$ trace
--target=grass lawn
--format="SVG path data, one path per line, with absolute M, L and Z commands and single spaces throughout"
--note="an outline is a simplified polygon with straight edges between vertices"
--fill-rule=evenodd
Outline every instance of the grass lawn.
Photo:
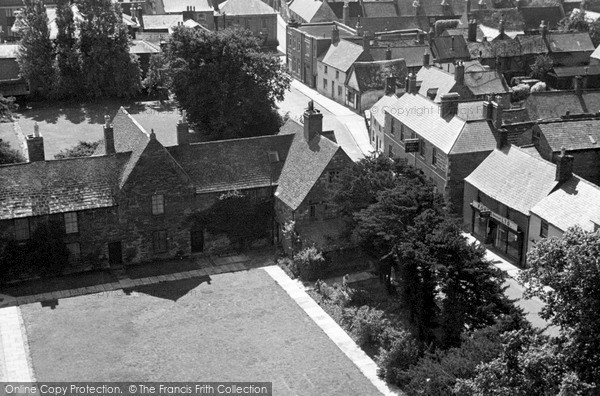
M 158 139 L 164 146 L 176 145 L 176 124 L 180 117 L 178 110 L 170 101 L 162 105 L 157 101 L 133 102 L 115 100 L 84 105 L 80 104 L 74 104 L 40 105 L 33 102 L 30 109 L 21 108 L 18 121 L 22 131 L 25 135 L 33 133 L 35 121 L 39 124 L 41 133 L 44 138 L 45 154 L 46 160 L 54 159 L 54 155 L 63 150 L 72 147 L 80 141 L 96 141 L 103 138 L 104 115 L 109 115 L 112 119 L 121 105 L 149 132 L 153 128 Z
M 43 308 L 38 303 L 21 306 L 36 380 L 44 381 L 273 381 L 273 395 L 375 395 L 380 394 L 357 368 L 269 275 L 260 268 L 247 271 L 141 287 L 130 291 L 92 295 L 63 299 L 55 309 Z

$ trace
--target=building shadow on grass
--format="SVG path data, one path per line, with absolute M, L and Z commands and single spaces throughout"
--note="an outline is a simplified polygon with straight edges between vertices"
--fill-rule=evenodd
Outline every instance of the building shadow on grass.
M 199 277 L 165 282 L 128 288 L 124 288 L 123 291 L 127 296 L 134 292 L 145 294 L 158 298 L 170 300 L 175 302 L 191 292 L 201 284 L 204 283 L 210 284 L 211 280 L 210 276 Z

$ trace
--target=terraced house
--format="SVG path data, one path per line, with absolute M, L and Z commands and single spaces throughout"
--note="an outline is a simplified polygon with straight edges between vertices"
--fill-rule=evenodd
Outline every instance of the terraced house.
M 292 120 L 286 124 L 279 135 L 201 143 L 190 143 L 191 137 L 187 123 L 182 120 L 177 126 L 177 146 L 165 147 L 157 140 L 153 130 L 149 133 L 121 107 L 112 121 L 107 117 L 104 127 L 104 139 L 91 157 L 44 161 L 44 141 L 38 130 L 27 138 L 29 163 L 0 166 L 0 239 L 27 243 L 39 223 L 58 222 L 64 232 L 63 240 L 70 252 L 71 271 L 86 270 L 92 266 L 119 265 L 185 255 L 204 251 L 214 239 L 205 230 L 205 225 L 190 222 L 190 215 L 208 208 L 224 193 L 238 191 L 258 202 L 270 201 L 279 211 L 269 226 L 274 241 L 280 240 L 282 224 L 291 220 L 299 221 L 312 230 L 330 229 L 330 216 L 327 212 L 328 192 L 324 187 L 343 167 L 353 163 L 340 146 L 322 135 L 322 116 L 310 105 L 304 116 L 304 126 Z M 299 230 L 300 237 L 306 236 Z

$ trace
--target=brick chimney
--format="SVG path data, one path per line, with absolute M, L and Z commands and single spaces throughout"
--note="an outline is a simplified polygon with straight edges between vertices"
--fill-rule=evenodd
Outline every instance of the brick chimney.
M 356 28 L 356 32 L 357 36 L 363 36 L 364 32 L 364 31 L 360 18 L 360 16 L 358 16 L 358 18 Z
M 36 121 L 34 125 L 34 134 L 26 136 L 26 141 L 29 157 L 29 162 L 45 161 L 44 145 L 43 138 L 40 134 L 39 130 L 39 126 Z
M 390 47 L 388 44 L 385 54 L 385 59 L 387 60 L 391 60 L 392 58 L 392 52 Z
M 136 8 L 136 12 L 139 26 L 140 26 L 140 30 L 142 30 L 144 29 L 143 16 L 143 9 L 140 5 Z
M 486 99 L 483 103 L 483 114 L 486 120 L 488 121 L 492 121 L 493 117 L 493 112 L 492 95 L 488 95 L 487 94 Z
M 500 95 L 496 95 L 495 100 L 492 104 L 492 121 L 496 129 L 500 129 L 502 125 L 503 115 L 503 107 L 502 98 Z
M 220 12 L 219 7 L 219 1 L 217 0 L 212 0 L 213 6 L 215 12 Z
M 440 107 L 441 117 L 445 118 L 448 117 L 452 117 L 456 115 L 458 110 L 458 102 L 461 96 L 457 93 L 449 93 L 441 96 L 441 100 Z
M 572 169 L 573 171 L 573 165 L 574 157 L 571 155 L 567 155 L 566 152 L 565 147 L 562 147 L 561 153 L 557 158 L 556 175 L 555 180 L 561 183 L 565 182 L 571 178 L 573 174 Z
M 386 77 L 385 86 L 385 94 L 387 95 L 394 94 L 396 91 L 396 77 L 390 74 Z
M 416 76 L 414 73 L 410 73 L 408 76 L 408 81 L 407 92 L 411 94 L 417 94 L 418 90 L 417 89 Z
M 427 66 L 426 67 L 430 65 L 430 54 L 428 52 L 424 52 L 423 59 L 423 66 Z
M 497 145 L 496 146 L 497 149 L 501 150 L 506 146 L 508 145 L 508 131 L 505 129 L 497 129 L 496 132 L 497 139 L 496 140 Z
M 505 22 L 503 16 L 502 16 L 499 22 L 499 33 L 502 37 L 505 33 Z
M 424 33 L 420 30 L 418 30 L 417 35 L 417 43 L 420 44 L 424 44 L 425 38 L 425 37 Z
M 177 133 L 177 145 L 181 146 L 182 145 L 189 145 L 189 126 L 186 119 L 186 111 L 182 109 L 181 119 L 177 123 L 176 129 Z
M 110 117 L 107 115 L 105 115 L 105 123 L 103 127 L 104 136 L 105 150 L 106 155 L 114 154 L 116 152 L 114 140 L 114 133 L 113 126 L 110 122 Z
M 464 85 L 464 80 L 465 74 L 464 76 L 465 70 L 464 64 L 462 61 L 458 61 L 456 65 L 455 64 L 454 78 L 456 83 L 460 85 Z
M 350 26 L 350 14 L 348 1 L 345 1 L 343 7 L 343 21 L 344 25 L 349 26 Z
M 468 24 L 468 36 L 467 40 L 470 42 L 476 42 L 477 40 L 477 22 L 475 19 L 471 19 Z
M 304 123 L 304 136 L 306 141 L 309 142 L 316 136 L 322 133 L 322 122 L 323 116 L 320 111 L 314 108 L 314 103 L 312 100 L 308 102 L 308 107 L 304 113 L 303 119 Z
M 335 23 L 332 28 L 331 37 L 332 44 L 334 44 L 338 43 L 340 39 L 338 27 Z
M 363 45 L 362 43 L 364 53 L 368 54 L 369 52 L 370 54 L 370 40 L 371 42 L 370 33 L 367 31 L 365 31 L 363 37 Z
M 543 39 L 546 39 L 548 32 L 548 28 L 544 20 L 542 20 L 540 26 L 540 33 Z
M 573 78 L 573 88 L 575 92 L 578 96 L 581 96 L 583 87 L 583 77 L 578 75 Z

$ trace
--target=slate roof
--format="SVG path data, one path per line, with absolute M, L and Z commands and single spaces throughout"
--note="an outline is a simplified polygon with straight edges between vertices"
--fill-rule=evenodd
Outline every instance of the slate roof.
M 190 177 L 196 188 L 197 193 L 219 192 L 240 189 L 255 188 L 276 185 L 294 135 L 278 135 L 191 144 L 187 147 L 177 146 L 167 147 L 168 151 Z M 280 160 L 274 163 L 270 162 L 269 151 L 277 151 Z
M 438 68 L 433 66 L 429 67 L 422 67 L 418 72 L 416 77 L 417 81 L 421 81 L 421 85 L 418 93 L 423 96 L 427 96 L 427 92 L 431 89 L 435 89 L 437 93 L 434 99 L 435 103 L 441 101 L 441 96 L 450 92 L 456 83 L 453 75 Z
M 130 46 L 130 53 L 135 54 L 152 54 L 160 52 L 160 47 L 157 46 L 144 40 L 132 40 L 132 46 Z
M 477 26 L 481 31 L 483 36 L 490 40 L 494 40 L 500 36 L 500 30 L 497 28 L 486 26 L 481 24 Z M 516 36 L 524 34 L 524 30 L 505 30 L 504 33 L 507 36 L 513 40 Z
M 458 105 L 457 115 L 466 121 L 482 120 L 485 119 L 485 115 L 483 113 L 483 105 L 484 101 L 478 100 L 477 101 L 459 102 Z
M 297 121 L 292 118 L 289 118 L 286 122 L 280 129 L 278 133 L 279 135 L 290 134 L 303 133 L 303 125 Z
M 547 91 L 543 92 L 532 92 L 524 102 L 524 106 L 527 110 L 531 120 L 553 118 L 557 118 L 563 115 L 568 111 L 573 114 L 578 113 L 584 113 L 585 111 L 583 104 L 578 96 L 572 91 Z
M 497 143 L 488 122 L 485 120 L 478 120 L 480 121 L 468 122 L 465 123 L 454 144 L 449 154 L 459 154 L 491 151 L 495 149 Z
M 341 40 L 336 44 L 331 44 L 322 61 L 324 64 L 344 72 L 348 71 L 356 61 L 360 58 L 364 51 L 362 46 L 345 40 Z M 364 57 L 370 57 L 366 53 Z
M 263 2 L 259 0 L 228 0 L 220 9 L 221 13 L 225 13 L 227 15 L 267 15 L 276 14 L 274 9 Z
M 546 43 L 543 38 L 539 35 L 533 35 L 529 36 L 517 36 L 516 40 L 519 42 L 521 50 L 521 54 L 525 55 L 530 54 L 536 55 L 539 54 L 544 54 L 548 53 L 548 47 Z
M 597 65 L 577 66 L 556 66 L 553 68 L 551 73 L 560 78 L 561 78 L 590 75 L 600 75 L 600 65 L 596 64 Z
M 307 143 L 302 134 L 296 134 L 293 138 L 286 161 L 281 172 L 277 189 L 275 195 L 279 199 L 293 210 L 297 209 L 304 200 L 336 153 L 340 151 L 346 155 L 340 146 L 325 137 L 318 135 Z
M 206 12 L 213 11 L 213 7 L 209 0 L 163 0 L 164 9 L 165 13 L 180 13 L 186 11 L 188 6 L 195 7 L 195 12 Z
M 407 67 L 413 67 L 422 66 L 424 53 L 430 53 L 429 46 L 425 45 L 413 45 L 409 46 L 395 47 L 391 46 L 390 49 L 392 53 L 392 59 L 404 59 Z M 384 60 L 387 49 L 387 47 L 371 47 L 370 52 L 374 60 Z M 430 65 L 433 65 L 433 57 L 430 55 Z
M 406 64 L 403 59 L 397 59 L 395 60 L 390 60 L 366 62 L 355 62 L 352 73 L 354 74 L 358 85 L 358 90 L 361 92 L 365 92 L 369 90 L 379 90 L 385 88 L 386 78 L 391 74 L 397 77 L 397 82 L 402 82 L 408 74 Z M 349 75 L 346 82 L 347 84 L 350 79 L 350 75 Z
M 356 18 L 363 15 L 362 10 L 358 1 L 348 1 L 349 9 L 349 15 L 354 24 L 351 26 L 355 26 L 356 22 Z M 328 5 L 334 13 L 339 20 L 343 22 L 343 10 L 344 2 L 329 2 Z
M 379 125 L 383 126 L 385 123 L 385 109 L 394 108 L 400 108 L 397 105 L 398 98 L 394 95 L 385 95 L 377 101 L 371 108 L 370 110 L 372 117 L 376 120 Z
M 433 38 L 431 44 L 432 51 L 438 62 L 449 60 L 458 60 L 463 59 L 467 60 L 470 59 L 470 54 L 463 35 L 459 35 L 457 36 L 442 36 Z
M 591 58 L 600 59 L 600 44 L 593 52 L 590 56 Z
M 394 17 L 398 16 L 398 10 L 395 1 L 377 1 L 375 2 L 363 2 L 363 6 L 364 12 L 363 16 L 366 18 L 379 17 Z
M 544 123 L 537 124 L 547 141 L 552 151 L 559 152 L 563 146 L 567 151 L 584 150 L 591 149 L 600 150 L 600 120 L 593 119 L 587 120 L 573 120 L 560 122 Z
M 452 17 L 464 15 L 466 11 L 466 2 L 463 0 L 447 0 L 448 6 L 442 6 L 440 0 L 419 0 L 420 7 L 413 7 L 413 1 L 398 1 L 399 15 L 406 16 L 425 15 L 431 17 Z
M 600 224 L 600 187 L 593 184 L 577 176 L 574 176 L 562 184 L 557 189 L 537 203 L 530 211 L 561 230 L 565 231 L 570 227 L 577 225 L 581 226 L 585 231 L 595 231 L 595 227 L 594 223 Z
M 600 111 L 600 91 L 596 90 L 594 91 L 583 91 L 581 97 L 585 105 L 585 111 L 589 113 L 595 113 Z
M 564 52 L 575 52 L 586 51 L 593 52 L 595 48 L 588 33 L 568 32 L 570 33 L 557 33 L 549 34 L 547 38 L 550 51 L 559 53 Z
M 167 30 L 172 27 L 184 22 L 183 17 L 180 13 L 179 15 L 142 15 L 144 30 Z
M 510 92 L 503 76 L 496 70 L 484 70 L 480 71 L 464 72 L 464 83 L 470 90 L 476 96 L 488 94 L 497 94 Z
M 493 199 L 528 216 L 530 209 L 547 196 L 558 185 L 555 179 L 556 165 L 544 160 L 531 156 L 514 146 L 510 146 L 500 150 L 496 149 L 464 180 Z
M 331 22 L 329 23 L 319 23 L 300 25 L 297 29 L 305 34 L 305 35 L 317 38 L 324 38 L 331 39 L 331 31 L 335 23 Z M 342 25 L 338 24 L 338 27 L 340 38 L 356 36 L 353 32 L 349 30 Z
M 119 187 L 119 183 L 122 172 L 130 157 L 130 153 L 120 153 L 109 156 L 76 158 L 60 160 L 44 161 L 0 166 L 0 220 L 35 216 L 115 206 L 115 194 Z
M 293 12 L 299 16 L 304 20 L 308 22 L 312 21 L 312 20 L 319 10 L 323 5 L 322 1 L 310 0 L 293 0 L 289 5 L 289 9 Z

